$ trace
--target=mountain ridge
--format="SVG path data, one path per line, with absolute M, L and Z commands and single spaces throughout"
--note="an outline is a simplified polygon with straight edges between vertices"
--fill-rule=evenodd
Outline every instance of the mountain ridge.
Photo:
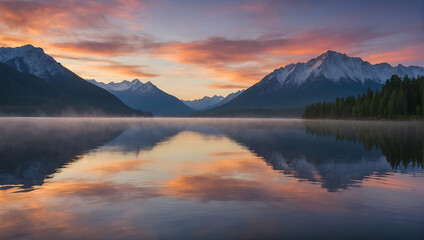
M 422 74 L 424 69 L 418 66 L 410 66 L 406 67 L 400 64 L 394 67 L 387 63 L 372 64 L 359 57 L 350 57 L 345 54 L 330 50 L 315 58 L 305 62 L 292 63 L 278 69 L 276 69 L 271 73 L 264 77 L 261 81 L 268 80 L 276 75 L 279 83 L 283 85 L 300 85 L 307 82 L 308 78 L 322 76 L 336 82 L 342 79 L 350 79 L 363 82 L 369 80 L 382 84 L 393 75 L 397 75 L 402 76 L 411 74 L 413 76 L 418 73 Z
M 215 95 L 211 97 L 207 96 L 205 96 L 202 98 L 197 99 L 193 100 L 182 100 L 185 104 L 192 108 L 196 110 L 202 111 L 217 107 L 222 105 L 230 101 L 242 93 L 245 90 L 237 90 L 239 91 L 228 94 L 226 97 L 224 97 L 220 95 Z
M 87 81 L 106 90 L 117 97 L 130 107 L 138 110 L 151 112 L 156 115 L 161 116 L 178 116 L 188 114 L 194 110 L 187 106 L 177 98 L 167 93 L 160 89 L 150 81 L 143 83 L 138 79 L 135 79 L 131 81 L 126 80 L 116 83 L 115 82 L 105 83 L 99 82 L 93 79 L 86 80 Z
M 289 64 L 276 69 L 247 89 L 232 93 L 225 97 L 216 95 L 212 97 L 205 97 L 191 101 L 181 100 L 161 90 L 150 81 L 143 83 L 137 78 L 131 81 L 125 80 L 118 83 L 103 83 L 92 80 L 86 81 L 59 63 L 52 57 L 46 54 L 42 48 L 37 48 L 31 45 L 26 45 L 16 48 L 0 48 L 0 63 L 5 64 L 22 73 L 29 74 L 44 81 L 66 99 L 74 109 L 76 113 L 84 114 L 103 113 L 107 115 L 149 115 L 142 111 L 149 111 L 164 116 L 180 116 L 192 114 L 196 111 L 203 111 L 200 115 L 225 115 L 232 111 L 241 113 L 245 111 L 272 112 L 283 112 L 289 109 L 293 112 L 299 112 L 298 117 L 306 105 L 317 102 L 334 100 L 338 97 L 353 96 L 364 93 L 369 87 L 373 90 L 378 89 L 393 75 L 415 77 L 424 75 L 424 68 L 417 66 L 405 66 L 401 64 L 393 66 L 387 63 L 372 64 L 357 57 L 351 57 L 346 54 L 330 50 L 308 61 Z M 35 78 L 29 77 L 31 82 L 35 86 L 41 86 Z M 16 74 L 4 68 L 4 72 Z M 15 91 L 27 91 L 21 89 Z M 30 93 L 35 97 L 35 93 Z
M 205 96 L 202 98 L 197 99 L 193 100 L 180 100 L 188 106 L 196 110 L 202 110 L 210 108 L 210 107 L 215 105 L 222 101 L 224 98 L 223 96 L 219 95 L 215 95 L 211 97 L 207 96 Z

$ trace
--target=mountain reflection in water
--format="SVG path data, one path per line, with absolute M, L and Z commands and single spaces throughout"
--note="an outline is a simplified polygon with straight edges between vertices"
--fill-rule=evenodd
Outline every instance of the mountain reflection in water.
M 91 238 L 113 239 L 166 238 L 245 238 L 249 239 L 278 238 L 304 239 L 315 237 L 355 239 L 396 238 L 422 239 L 424 209 L 419 200 L 424 198 L 423 150 L 424 128 L 421 122 L 326 121 L 266 119 L 127 119 L 5 118 L 0 120 L 0 198 L 3 204 L 0 208 L 0 238 L 60 239 Z

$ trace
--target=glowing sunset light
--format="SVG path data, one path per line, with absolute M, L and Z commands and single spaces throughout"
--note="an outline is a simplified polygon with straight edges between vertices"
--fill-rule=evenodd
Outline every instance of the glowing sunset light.
M 65 66 L 81 76 L 104 82 L 128 80 L 138 78 L 145 82 L 150 81 L 168 93 L 184 99 L 200 98 L 206 95 L 224 95 L 250 86 L 275 69 L 293 63 L 305 61 L 329 50 L 333 50 L 362 58 L 373 63 L 387 62 L 393 65 L 424 65 L 424 27 L 423 2 L 414 0 L 404 1 L 373 1 L 369 2 L 315 1 L 218 1 L 208 2 L 187 0 L 183 1 L 115 0 L 100 1 L 66 0 L 0 0 L 0 47 L 14 47 L 30 44 L 42 48 Z

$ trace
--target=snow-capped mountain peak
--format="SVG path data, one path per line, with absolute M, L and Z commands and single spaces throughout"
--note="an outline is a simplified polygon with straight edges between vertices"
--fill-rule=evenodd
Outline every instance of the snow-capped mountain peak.
M 137 79 L 131 80 L 133 81 L 123 80 L 123 81 L 118 83 L 112 82 L 106 84 L 99 82 L 97 83 L 100 83 L 95 85 L 102 85 L 101 87 L 107 88 L 107 89 L 115 91 L 123 91 L 127 90 L 133 86 L 139 84 L 143 84 Z M 93 81 L 89 81 L 92 82 L 93 84 Z
M 185 114 L 194 111 L 175 97 L 163 91 L 157 87 L 150 81 L 143 83 L 138 79 L 135 79 L 131 81 L 125 80 L 118 83 L 104 83 L 93 80 L 87 80 L 87 81 L 108 91 L 117 97 L 123 102 L 134 109 L 151 112 L 156 115 L 167 116 Z
M 11 66 L 19 71 L 27 73 L 33 74 L 48 81 L 54 78 L 57 74 L 66 72 L 66 70 L 61 64 L 57 62 L 50 56 L 44 53 L 43 48 L 37 48 L 31 45 L 25 45 L 23 46 L 14 48 L 10 48 L 6 47 L 0 48 L 0 62 L 7 64 Z
M 145 83 L 143 83 L 137 80 L 135 84 L 128 89 L 128 91 L 139 92 L 150 92 L 152 93 L 160 91 L 154 84 L 149 81 Z
M 350 57 L 345 54 L 329 50 L 316 58 L 314 58 L 305 63 L 290 64 L 284 67 L 275 70 L 264 78 L 261 83 L 272 81 L 275 81 L 278 87 L 291 86 L 299 86 L 312 81 L 323 78 L 334 82 L 347 81 L 364 82 L 368 80 L 380 84 L 382 84 L 394 74 L 401 76 L 408 75 L 411 77 L 416 77 L 419 75 L 424 75 L 424 68 L 414 66 L 406 67 L 399 64 L 398 66 L 394 67 L 386 63 L 375 64 L 373 65 L 357 57 Z

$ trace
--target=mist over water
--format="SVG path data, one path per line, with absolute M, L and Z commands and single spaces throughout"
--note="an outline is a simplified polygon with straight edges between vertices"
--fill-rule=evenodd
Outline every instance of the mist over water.
M 155 239 L 159 238 L 172 239 L 204 238 L 209 239 L 282 239 L 337 238 L 354 239 L 422 239 L 424 235 L 424 174 L 423 170 L 424 126 L 422 122 L 325 121 L 280 119 L 202 119 L 162 118 L 148 119 L 126 118 L 0 118 L 0 239 Z

